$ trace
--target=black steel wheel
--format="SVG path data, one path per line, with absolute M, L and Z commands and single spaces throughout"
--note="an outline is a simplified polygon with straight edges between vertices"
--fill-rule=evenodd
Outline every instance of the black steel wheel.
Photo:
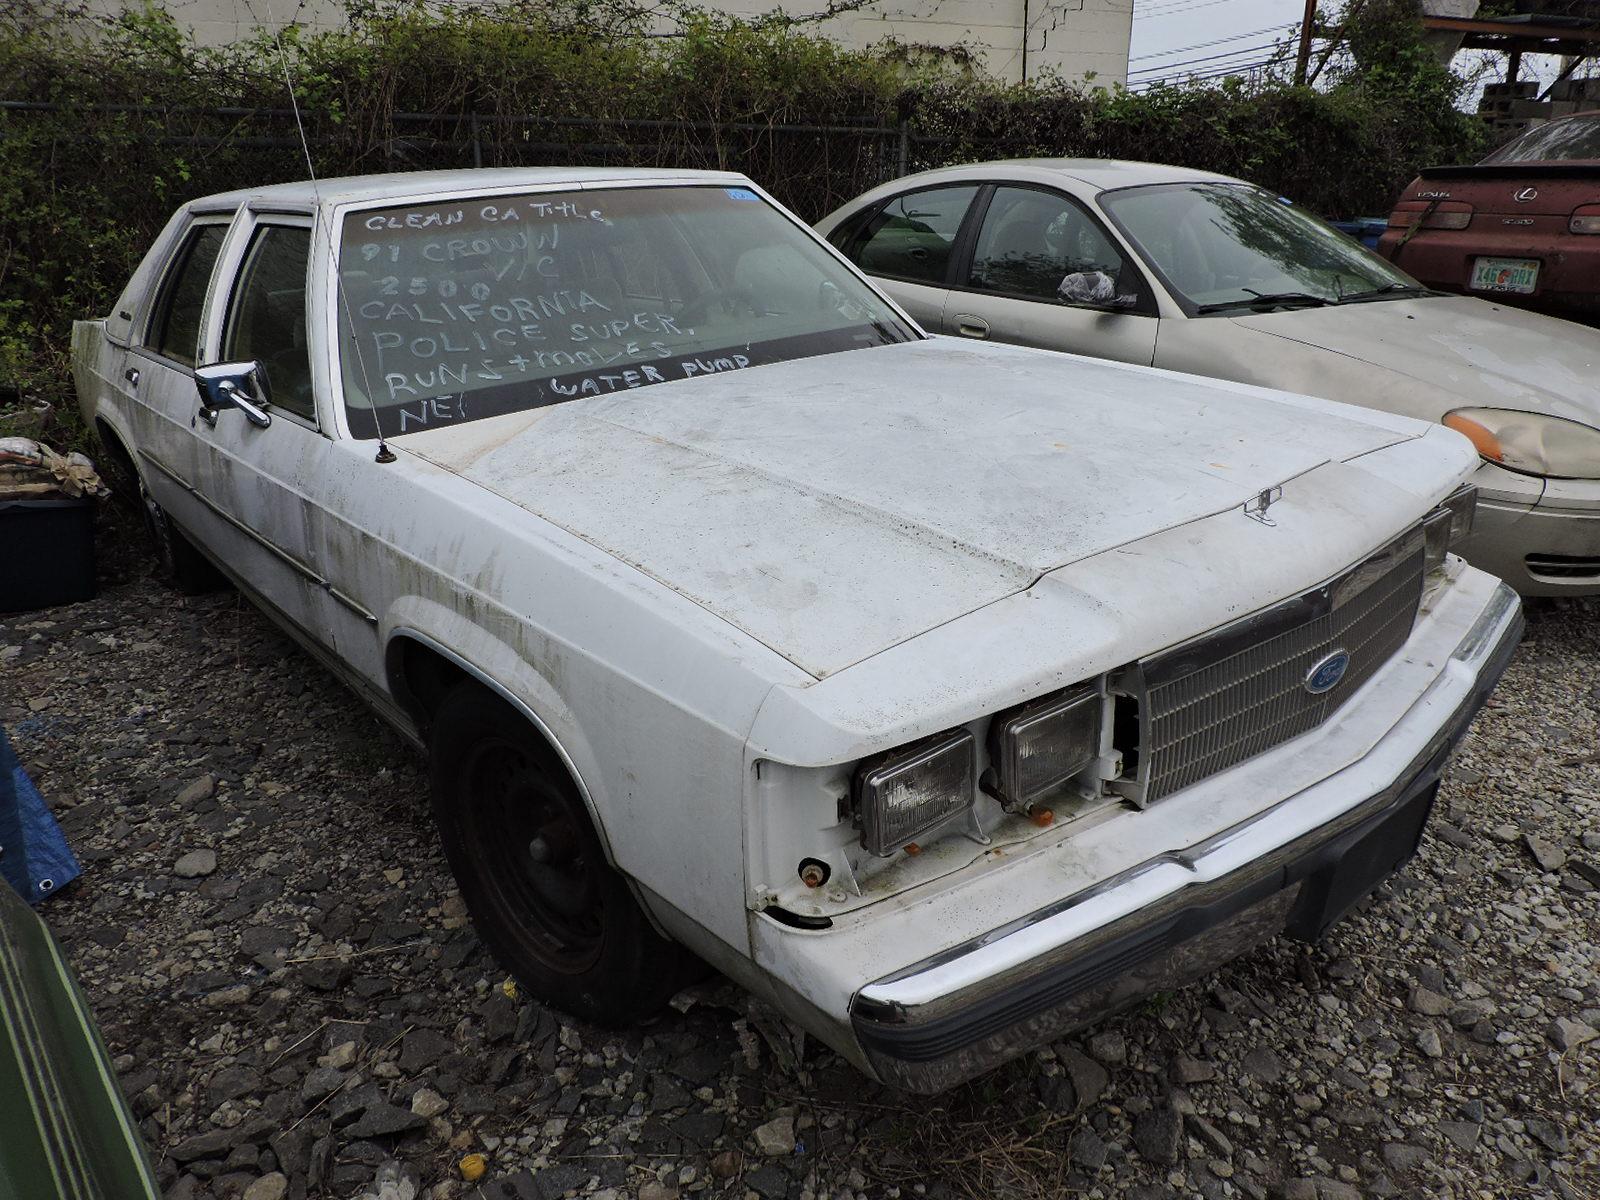
M 152 542 L 159 573 L 163 580 L 185 594 L 196 595 L 226 587 L 226 579 L 188 540 L 182 532 L 173 527 L 167 515 L 149 491 L 141 474 L 135 474 L 140 510 L 146 530 Z
M 433 806 L 446 854 L 478 933 L 501 964 L 533 994 L 581 1018 L 612 1026 L 632 1023 L 656 1011 L 690 976 L 693 957 L 655 931 L 620 874 L 608 863 L 584 802 L 560 760 L 540 735 L 507 704 L 472 682 L 451 690 L 433 720 L 430 750 Z

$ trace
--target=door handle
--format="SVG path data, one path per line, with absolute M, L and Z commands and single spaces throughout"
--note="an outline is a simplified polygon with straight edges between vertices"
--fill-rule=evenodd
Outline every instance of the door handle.
M 955 318 L 958 333 L 964 336 L 974 338 L 986 338 L 990 331 L 989 322 L 979 317 L 963 314 L 957 314 Z
M 137 387 L 140 379 L 140 371 L 135 367 L 129 367 L 125 372 L 125 378 L 131 386 Z

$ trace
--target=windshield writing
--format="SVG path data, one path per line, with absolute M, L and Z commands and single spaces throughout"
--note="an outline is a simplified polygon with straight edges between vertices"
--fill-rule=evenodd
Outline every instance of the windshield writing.
M 749 188 L 652 186 L 491 197 L 414 207 L 356 211 L 344 220 L 339 261 L 340 367 L 349 422 L 355 436 L 396 435 L 602 394 L 911 338 L 912 330 L 850 272 Z

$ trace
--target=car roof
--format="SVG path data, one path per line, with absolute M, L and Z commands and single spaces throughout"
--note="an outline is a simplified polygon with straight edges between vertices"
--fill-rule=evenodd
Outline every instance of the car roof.
M 1069 179 L 1096 191 L 1151 184 L 1197 182 L 1245 182 L 1236 178 L 1212 172 L 1171 165 L 1130 160 L 1087 158 L 1018 158 L 992 161 L 937 169 L 894 181 L 896 185 L 936 178 L 959 179 L 988 179 L 1000 174 L 1046 182 Z
M 555 185 L 648 182 L 749 183 L 748 178 L 735 172 L 636 168 L 535 167 L 531 168 L 486 168 L 407 172 L 340 177 L 275 184 L 214 194 L 190 202 L 189 207 L 197 211 L 234 208 L 247 201 L 308 207 L 394 199 L 399 201 L 465 190 L 494 190 Z

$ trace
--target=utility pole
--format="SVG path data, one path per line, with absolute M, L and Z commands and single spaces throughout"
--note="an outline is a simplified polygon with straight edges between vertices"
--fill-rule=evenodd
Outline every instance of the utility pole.
M 1317 0 L 1306 0 L 1305 9 L 1300 32 L 1294 82 L 1296 86 L 1302 86 L 1306 84 L 1311 47 L 1312 29 L 1315 21 Z

